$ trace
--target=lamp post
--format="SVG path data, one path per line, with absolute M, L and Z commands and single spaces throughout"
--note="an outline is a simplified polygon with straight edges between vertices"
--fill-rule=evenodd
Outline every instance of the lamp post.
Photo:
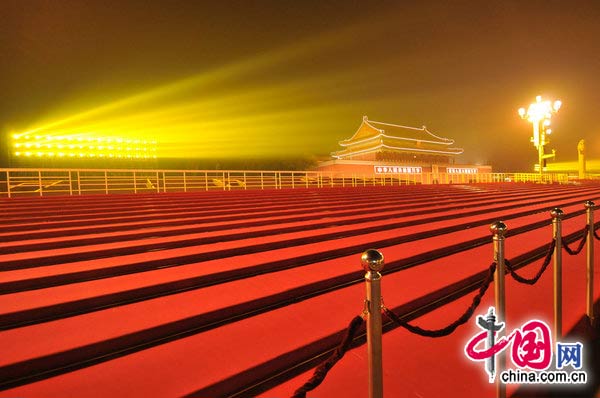
M 528 109 L 522 108 L 518 110 L 520 117 L 532 123 L 533 127 L 533 134 L 531 141 L 538 151 L 538 158 L 540 181 L 542 180 L 543 168 L 544 159 L 555 157 L 555 152 L 553 149 L 552 154 L 545 154 L 544 148 L 549 142 L 547 135 L 551 134 L 552 130 L 550 129 L 552 113 L 557 113 L 563 103 L 559 100 L 552 102 L 548 100 L 543 101 L 541 96 L 537 96 L 535 103 L 530 104 Z

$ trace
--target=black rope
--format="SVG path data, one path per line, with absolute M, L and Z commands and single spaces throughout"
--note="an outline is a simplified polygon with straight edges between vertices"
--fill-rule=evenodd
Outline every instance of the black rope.
M 294 392 L 293 398 L 305 398 L 307 392 L 312 390 L 320 385 L 329 371 L 344 355 L 349 348 L 358 330 L 363 323 L 363 319 L 361 316 L 357 316 L 350 323 L 340 344 L 328 359 L 320 364 L 315 370 L 312 377 L 303 385 Z
M 593 232 L 595 238 L 598 240 L 600 240 L 600 236 L 597 234 L 597 230 L 595 228 Z
M 515 280 L 521 283 L 532 285 L 536 283 L 544 272 L 550 263 L 554 250 L 556 246 L 556 241 L 557 240 L 553 239 L 549 246 L 544 262 L 542 266 L 536 275 L 532 279 L 525 278 L 517 274 L 508 260 L 505 260 L 505 264 L 511 275 Z
M 473 299 L 471 306 L 455 321 L 451 324 L 444 328 L 436 330 L 427 330 L 417 326 L 411 325 L 407 322 L 403 320 L 390 310 L 384 307 L 383 310 L 388 317 L 399 325 L 416 334 L 427 337 L 442 337 L 450 334 L 459 326 L 467 322 L 473 314 L 480 303 L 483 296 L 493 280 L 496 267 L 496 263 L 492 263 L 489 268 L 488 274 L 482 283 L 477 294 Z
M 589 229 L 589 225 L 586 225 L 584 229 L 584 234 L 578 245 L 577 249 L 573 250 L 568 246 L 567 242 L 563 240 L 562 242 L 565 250 L 569 255 L 576 255 L 580 253 L 584 246 L 586 242 Z

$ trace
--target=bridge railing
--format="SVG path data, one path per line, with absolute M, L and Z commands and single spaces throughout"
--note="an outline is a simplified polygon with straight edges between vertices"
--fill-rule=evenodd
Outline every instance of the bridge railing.
M 432 173 L 406 173 L 364 174 L 314 171 L 206 170 L 162 170 L 98 169 L 25 169 L 10 168 L 0 170 L 0 197 L 103 194 L 115 193 L 188 192 L 217 190 L 281 189 L 351 187 L 412 185 L 417 184 L 451 184 L 517 182 L 566 183 L 570 180 L 568 174 L 545 174 L 541 177 L 534 173 L 490 173 L 468 174 Z

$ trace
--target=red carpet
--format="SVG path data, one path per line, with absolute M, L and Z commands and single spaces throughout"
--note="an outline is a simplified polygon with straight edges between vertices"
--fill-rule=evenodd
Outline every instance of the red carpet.
M 551 240 L 549 209 L 556 206 L 564 209 L 563 237 L 582 230 L 585 225 L 584 200 L 600 201 L 600 185 L 493 184 L 466 186 L 421 186 L 217 192 L 151 195 L 23 198 L 0 201 L 4 209 L 0 248 L 0 345 L 0 396 L 235 396 L 261 395 L 267 397 L 290 396 L 312 373 L 301 366 L 336 345 L 348 322 L 363 310 L 364 286 L 359 254 L 367 248 L 380 248 L 387 260 L 382 292 L 389 309 L 421 305 L 424 297 L 457 290 L 463 281 L 487 269 L 493 259 L 489 223 L 502 218 L 508 226 L 507 257 L 511 259 L 546 246 Z M 457 397 L 494 396 L 480 364 L 468 362 L 462 353 L 465 341 L 476 332 L 474 318 L 447 338 L 427 339 L 397 328 L 384 334 L 385 396 Z M 552 277 L 550 268 L 536 286 L 524 286 L 507 279 L 507 322 L 516 327 L 533 316 L 552 320 Z M 366 353 L 364 345 L 350 351 L 311 397 L 366 396 Z M 565 294 L 564 329 L 569 330 L 585 312 L 585 253 L 572 257 L 563 252 Z M 470 303 L 472 293 L 412 321 L 426 327 L 441 327 L 457 318 Z M 491 287 L 476 314 L 483 314 L 494 298 Z M 519 271 L 531 276 L 539 267 L 539 259 Z

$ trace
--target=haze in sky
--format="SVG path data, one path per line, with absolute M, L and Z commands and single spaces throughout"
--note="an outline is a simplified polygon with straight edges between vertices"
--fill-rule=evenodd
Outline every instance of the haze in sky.
M 353 135 L 365 114 L 372 120 L 418 127 L 425 125 L 433 134 L 454 139 L 457 147 L 465 148 L 460 162 L 492 164 L 495 171 L 530 171 L 537 160 L 537 152 L 530 142 L 531 125 L 518 117 L 517 109 L 534 101 L 537 94 L 564 104 L 554 117 L 550 148 L 557 149 L 557 162 L 577 159 L 577 141 L 585 138 L 589 157 L 600 158 L 600 122 L 597 114 L 600 102 L 600 3 L 596 1 L 420 1 L 416 2 L 314 1 L 151 1 L 3 0 L 0 4 L 0 125 L 2 136 L 2 167 L 6 162 L 10 135 L 22 133 L 127 136 L 156 139 L 164 156 L 208 159 L 294 157 L 325 157 L 339 148 L 337 142 Z

